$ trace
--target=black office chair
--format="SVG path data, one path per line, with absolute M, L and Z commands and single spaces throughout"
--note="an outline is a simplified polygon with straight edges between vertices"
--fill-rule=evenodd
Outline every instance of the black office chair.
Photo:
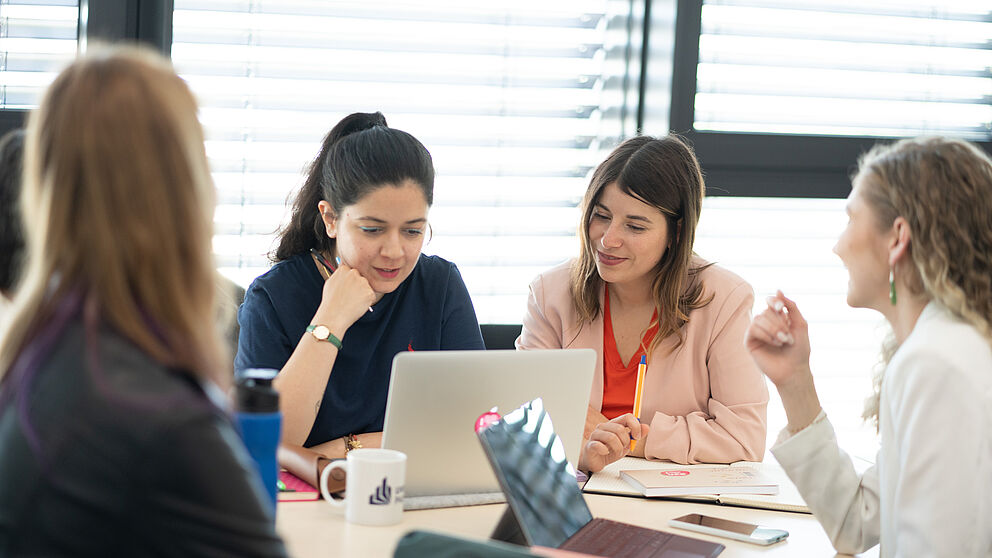
M 514 343 L 516 339 L 520 334 L 522 327 L 520 324 L 481 324 L 480 326 L 485 346 L 487 350 L 503 349 L 514 349 Z

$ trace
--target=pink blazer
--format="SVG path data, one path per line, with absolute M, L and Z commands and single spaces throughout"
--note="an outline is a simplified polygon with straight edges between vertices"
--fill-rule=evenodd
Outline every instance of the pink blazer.
M 727 463 L 742 460 L 759 461 L 763 458 L 766 439 L 766 411 L 768 396 L 765 380 L 743 344 L 746 329 L 749 324 L 754 295 L 750 285 L 734 273 L 714 265 L 699 274 L 704 286 L 703 296 L 715 295 L 709 304 L 691 312 L 684 329 L 685 341 L 677 351 L 669 352 L 675 343 L 674 337 L 667 338 L 654 350 L 647 367 L 642 402 L 642 421 L 650 423 L 651 429 L 644 446 L 647 459 L 674 461 L 678 463 Z M 538 276 L 530 285 L 527 311 L 516 347 L 522 349 L 591 348 L 599 353 L 589 402 L 594 409 L 601 409 L 603 392 L 603 314 L 590 323 L 579 323 L 569 292 L 569 273 L 572 262 L 566 262 Z M 695 258 L 693 264 L 706 264 L 702 259 Z

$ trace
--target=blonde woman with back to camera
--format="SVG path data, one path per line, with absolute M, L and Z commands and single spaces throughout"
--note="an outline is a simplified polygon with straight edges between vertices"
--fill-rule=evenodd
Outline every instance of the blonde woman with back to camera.
M 98 51 L 74 62 L 57 77 L 29 119 L 22 204 L 28 253 L 25 275 L 14 300 L 14 313 L 0 345 L 0 556 L 286 556 L 256 474 L 218 395 L 230 384 L 229 365 L 214 322 L 215 273 L 211 245 L 214 196 L 193 96 L 165 59 L 148 51 L 131 48 Z
M 820 407 L 809 365 L 808 326 L 795 304 L 780 292 L 768 300 L 769 308 L 752 320 L 745 342 L 757 364 L 778 389 L 789 421 L 771 451 L 793 480 L 839 552 L 856 553 L 880 543 L 881 556 L 939 556 L 972 557 L 992 555 L 992 532 L 988 519 L 992 510 L 992 223 L 992 160 L 968 142 L 941 138 L 917 138 L 875 147 L 862 157 L 846 207 L 849 220 L 834 249 L 850 273 L 847 299 L 849 306 L 878 310 L 893 328 L 883 350 L 886 365 L 875 379 L 876 390 L 866 406 L 865 417 L 876 421 L 882 439 L 875 466 L 858 476 L 849 457 L 838 447 L 833 428 Z

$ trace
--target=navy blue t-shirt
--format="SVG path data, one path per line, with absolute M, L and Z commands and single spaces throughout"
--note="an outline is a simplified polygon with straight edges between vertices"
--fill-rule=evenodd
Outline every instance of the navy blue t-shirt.
M 342 340 L 343 346 L 337 356 L 313 427 L 304 445 L 309 447 L 352 433 L 382 431 L 392 360 L 397 353 L 408 350 L 451 350 L 484 348 L 476 314 L 466 287 L 455 265 L 439 257 L 421 254 L 413 272 L 395 291 L 387 294 L 349 328 Z M 324 281 L 308 252 L 278 263 L 252 283 L 238 312 L 240 332 L 235 368 L 282 368 L 292 354 L 320 304 Z

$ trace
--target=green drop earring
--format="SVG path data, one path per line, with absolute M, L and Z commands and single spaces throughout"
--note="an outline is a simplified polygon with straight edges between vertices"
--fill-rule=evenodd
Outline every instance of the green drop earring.
M 896 305 L 897 301 L 897 297 L 894 276 L 894 270 L 890 268 L 889 279 L 889 298 L 892 305 Z

